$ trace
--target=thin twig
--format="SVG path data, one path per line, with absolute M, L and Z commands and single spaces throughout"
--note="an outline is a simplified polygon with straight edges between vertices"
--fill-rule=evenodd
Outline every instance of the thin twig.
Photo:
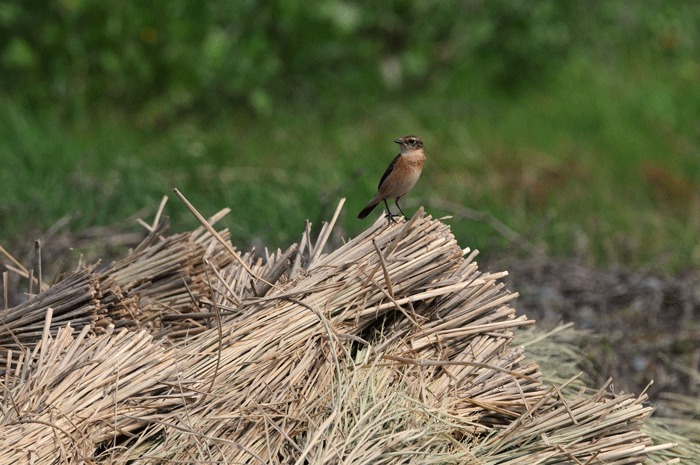
M 217 303 L 217 299 L 213 297 L 213 305 L 215 310 L 216 316 L 218 336 L 218 340 L 217 359 L 214 372 L 208 392 L 211 393 L 218 373 L 221 360 L 222 347 L 223 341 L 223 336 L 221 316 L 219 308 Z M 213 288 L 208 271 L 209 267 L 205 267 L 206 275 L 208 284 L 211 289 Z M 208 260 L 204 260 L 207 265 L 212 266 Z M 202 401 L 204 401 L 205 396 L 203 396 Z

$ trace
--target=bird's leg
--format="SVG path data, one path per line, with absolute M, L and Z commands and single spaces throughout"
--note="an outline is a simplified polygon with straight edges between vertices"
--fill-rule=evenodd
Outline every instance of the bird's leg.
M 398 197 L 395 201 L 396 205 L 399 209 L 404 217 L 408 219 L 407 215 L 404 213 L 399 204 L 399 199 Z
M 394 216 L 398 216 L 393 214 L 392 213 L 385 198 L 384 202 L 386 206 L 387 211 L 387 215 L 389 223 L 390 225 L 393 221 L 393 223 L 397 223 L 395 219 L 394 220 Z

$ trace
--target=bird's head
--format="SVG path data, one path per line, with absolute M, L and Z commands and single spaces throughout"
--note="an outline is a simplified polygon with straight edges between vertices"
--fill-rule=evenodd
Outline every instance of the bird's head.
M 410 153 L 410 152 L 422 150 L 424 146 L 422 139 L 416 136 L 412 135 L 407 135 L 393 141 L 401 146 L 401 152 L 404 153 Z

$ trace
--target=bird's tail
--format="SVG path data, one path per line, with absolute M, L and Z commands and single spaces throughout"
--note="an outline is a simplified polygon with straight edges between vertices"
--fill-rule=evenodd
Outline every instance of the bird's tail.
M 367 217 L 375 208 L 378 204 L 378 202 L 376 203 L 370 202 L 358 215 L 358 219 L 363 219 Z

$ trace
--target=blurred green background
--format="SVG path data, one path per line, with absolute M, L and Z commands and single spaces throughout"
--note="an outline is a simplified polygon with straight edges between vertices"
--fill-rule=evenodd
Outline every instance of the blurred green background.
M 65 0 L 56 1 L 0 1 L 0 244 L 12 251 L 66 217 L 68 229 L 122 223 L 141 210 L 152 216 L 162 195 L 171 195 L 167 210 L 177 232 L 195 227 L 197 221 L 171 193 L 176 186 L 206 217 L 227 206 L 234 210 L 221 224 L 232 229 L 233 242 L 243 249 L 255 243 L 284 247 L 297 238 L 307 218 L 316 224 L 329 219 L 340 197 L 348 198 L 338 227 L 347 237 L 369 226 L 354 217 L 376 190 L 377 181 L 399 148 L 391 141 L 409 132 L 424 138 L 428 157 L 420 182 L 401 204 L 410 215 L 421 204 L 434 216 L 457 214 L 450 222 L 462 247 L 478 248 L 487 256 L 499 251 L 522 254 L 535 249 L 552 255 L 575 256 L 598 266 L 652 267 L 676 272 L 700 264 L 700 2 L 663 0 L 588 2 L 561 0 L 479 0 L 309 1 Z M 498 222 L 517 234 L 518 239 L 493 226 Z

